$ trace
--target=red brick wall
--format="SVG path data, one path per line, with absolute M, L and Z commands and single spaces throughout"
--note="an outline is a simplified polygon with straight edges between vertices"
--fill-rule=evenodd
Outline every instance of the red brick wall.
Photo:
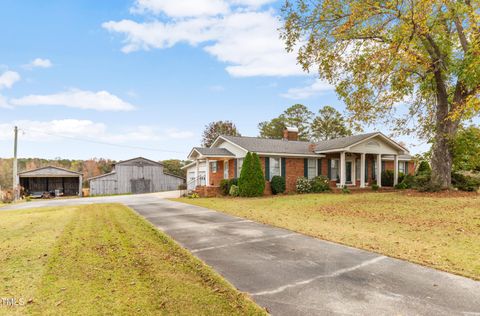
M 217 161 L 217 171 L 215 174 L 212 170 L 212 168 L 210 168 L 209 179 L 209 184 L 212 186 L 218 186 L 220 185 L 220 181 L 224 178 L 223 169 L 223 160 L 221 161 Z M 209 163 L 211 162 L 210 160 Z
M 229 179 L 231 179 L 235 177 L 235 161 L 236 160 L 232 159 L 228 161 L 229 168 L 229 172 L 228 175 Z
M 297 191 L 296 190 L 296 182 L 299 177 L 303 177 L 304 175 L 304 159 L 302 158 L 286 158 L 285 164 L 286 166 L 286 174 L 285 172 L 286 178 L 286 192 L 288 193 Z

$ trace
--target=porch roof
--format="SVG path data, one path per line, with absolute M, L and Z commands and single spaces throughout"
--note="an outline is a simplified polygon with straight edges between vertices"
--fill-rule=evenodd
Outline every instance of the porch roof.
M 408 153 L 408 150 L 399 144 L 394 141 L 390 138 L 379 132 L 372 132 L 374 133 L 369 133 L 349 136 L 333 139 L 322 141 L 315 144 L 315 152 L 319 153 L 335 151 L 336 150 L 347 150 L 351 147 L 369 139 L 377 136 L 381 138 L 388 143 L 406 153 Z
M 190 158 L 197 154 L 197 156 L 206 157 L 235 157 L 235 155 L 228 150 L 224 148 L 212 147 L 208 148 L 200 147 L 194 147 L 190 153 L 188 157 Z

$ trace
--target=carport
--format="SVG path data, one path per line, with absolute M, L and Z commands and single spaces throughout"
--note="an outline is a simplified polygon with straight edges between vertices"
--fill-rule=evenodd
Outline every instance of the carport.
M 33 196 L 40 197 L 47 192 L 54 196 L 81 196 L 82 192 L 82 175 L 81 173 L 53 166 L 48 166 L 46 167 L 20 172 L 18 175 L 20 186 L 24 188 L 27 194 Z

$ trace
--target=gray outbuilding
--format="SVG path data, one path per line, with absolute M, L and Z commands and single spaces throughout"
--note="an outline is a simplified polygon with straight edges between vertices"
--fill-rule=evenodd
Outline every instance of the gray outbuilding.
M 54 166 L 48 166 L 40 168 L 25 171 L 18 173 L 19 182 L 20 186 L 24 188 L 27 194 L 34 197 L 38 197 L 45 196 L 45 194 L 52 196 L 81 196 L 82 192 L 82 175 L 81 173 Z
M 102 175 L 88 179 L 90 188 L 90 195 L 102 195 L 125 194 L 131 193 L 135 194 L 177 190 L 180 185 L 185 183 L 185 179 L 165 172 L 163 164 L 141 157 L 131 159 L 119 162 L 115 164 L 112 172 L 107 174 Z

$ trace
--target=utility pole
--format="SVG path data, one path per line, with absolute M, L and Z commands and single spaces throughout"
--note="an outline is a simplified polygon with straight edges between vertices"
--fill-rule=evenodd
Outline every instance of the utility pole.
M 18 192 L 17 173 L 17 152 L 18 132 L 18 128 L 16 125 L 14 128 L 14 150 L 13 169 L 13 199 L 15 202 L 18 198 Z

